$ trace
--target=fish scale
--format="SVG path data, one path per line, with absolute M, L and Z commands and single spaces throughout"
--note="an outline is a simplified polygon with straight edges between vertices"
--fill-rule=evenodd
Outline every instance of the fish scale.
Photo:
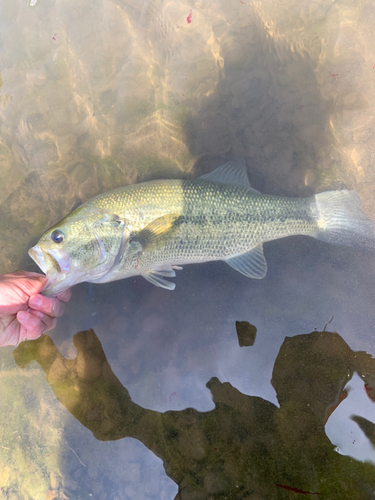
M 157 180 L 116 189 L 99 195 L 87 201 L 46 232 L 29 253 L 47 275 L 48 281 L 44 294 L 55 294 L 78 282 L 86 281 L 100 283 L 141 275 L 157 286 L 173 289 L 175 284 L 166 279 L 175 276 L 176 266 L 209 261 L 222 260 L 246 276 L 259 279 L 266 275 L 267 267 L 263 252 L 263 243 L 293 235 L 307 235 L 332 243 L 370 246 L 374 244 L 374 223 L 362 213 L 357 195 L 349 190 L 324 192 L 307 198 L 291 198 L 263 195 L 251 187 L 247 177 L 246 166 L 244 160 L 235 160 L 198 179 L 186 180 Z
M 213 260 L 220 260 L 249 250 L 262 242 L 297 234 L 310 234 L 316 232 L 316 221 L 311 217 L 308 200 L 255 195 L 248 189 L 233 185 L 226 185 L 205 180 L 177 181 L 154 181 L 149 184 L 131 186 L 132 189 L 124 188 L 115 191 L 109 195 L 99 195 L 87 204 L 111 211 L 126 219 L 130 233 L 144 229 L 151 221 L 170 213 L 177 213 L 181 219 L 178 230 L 167 238 L 163 246 L 145 251 L 140 259 L 141 269 L 151 263 L 162 264 L 169 262 L 184 264 L 203 261 L 207 256 Z M 148 203 L 139 208 L 138 200 L 147 199 Z M 143 215 L 141 221 L 140 211 Z

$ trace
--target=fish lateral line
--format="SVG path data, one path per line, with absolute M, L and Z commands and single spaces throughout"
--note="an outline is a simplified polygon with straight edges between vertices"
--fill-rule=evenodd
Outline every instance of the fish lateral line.
M 375 245 L 375 223 L 362 212 L 360 200 L 354 191 L 346 190 L 324 192 L 305 198 L 292 198 L 264 195 L 252 187 L 248 179 L 246 161 L 237 158 L 198 178 L 182 180 L 178 179 L 150 181 L 118 188 L 98 195 L 84 203 L 44 233 L 37 244 L 28 253 L 47 276 L 46 294 L 56 295 L 78 282 L 84 281 L 102 283 L 141 275 L 156 286 L 172 290 L 176 286 L 165 278 L 174 277 L 176 265 L 223 261 L 246 277 L 260 279 L 266 277 L 267 265 L 263 252 L 263 243 L 293 235 L 309 236 L 329 243 L 373 249 Z M 58 242 L 54 233 L 59 230 Z

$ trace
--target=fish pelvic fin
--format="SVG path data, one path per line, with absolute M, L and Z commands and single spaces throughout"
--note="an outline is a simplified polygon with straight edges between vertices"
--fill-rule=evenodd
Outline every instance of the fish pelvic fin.
M 204 179 L 216 182 L 235 185 L 247 188 L 247 189 L 255 194 L 260 195 L 261 193 L 253 188 L 250 184 L 247 173 L 246 163 L 244 159 L 237 159 L 229 162 L 217 168 L 213 171 L 200 177 L 200 179 Z
M 320 240 L 334 244 L 363 247 L 373 249 L 375 244 L 375 222 L 370 219 L 362 212 L 360 199 L 354 191 L 346 190 L 339 191 L 331 191 L 320 193 L 312 197 L 312 214 L 316 218 L 317 226 L 316 234 L 310 235 Z
M 259 244 L 258 246 L 249 251 L 245 253 L 225 260 L 227 264 L 239 272 L 250 278 L 261 279 L 265 277 L 267 272 L 267 263 L 264 256 L 263 251 L 263 245 Z
M 182 268 L 178 266 L 173 266 L 167 265 L 160 268 L 152 269 L 145 271 L 141 274 L 145 279 L 156 286 L 170 290 L 174 290 L 176 285 L 174 283 L 167 280 L 166 277 L 176 277 L 175 269 L 180 271 Z

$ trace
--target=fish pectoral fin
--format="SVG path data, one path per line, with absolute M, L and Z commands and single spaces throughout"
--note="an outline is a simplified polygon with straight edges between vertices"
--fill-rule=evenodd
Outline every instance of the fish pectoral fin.
M 181 216 L 178 214 L 167 214 L 154 220 L 140 231 L 132 237 L 131 243 L 139 243 L 142 247 L 144 249 L 149 245 L 156 242 L 158 238 L 164 236 L 172 229 L 175 222 Z
M 225 262 L 234 269 L 248 277 L 257 279 L 261 279 L 265 277 L 267 272 L 267 264 L 263 252 L 263 245 L 261 244 L 248 252 L 229 259 L 225 259 Z
M 173 270 L 172 266 L 166 266 L 154 269 L 150 269 L 146 271 L 141 274 L 145 279 L 156 286 L 164 288 L 170 290 L 174 290 L 176 285 L 172 282 L 165 279 L 167 277 L 174 277 L 176 276 L 174 269 L 179 269 L 178 266 L 174 266 Z
M 200 177 L 201 179 L 205 179 L 216 182 L 227 184 L 237 185 L 246 188 L 251 191 L 255 194 L 260 195 L 261 193 L 253 188 L 250 184 L 247 173 L 246 163 L 244 159 L 237 159 L 224 164 L 219 167 L 213 171 Z

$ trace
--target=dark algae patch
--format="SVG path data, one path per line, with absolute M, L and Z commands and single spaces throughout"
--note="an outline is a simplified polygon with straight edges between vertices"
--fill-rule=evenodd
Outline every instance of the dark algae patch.
M 245 321 L 236 321 L 236 329 L 239 343 L 240 347 L 249 346 L 254 345 L 255 340 L 257 331 L 256 327 Z
M 35 341 L 22 343 L 13 353 L 20 368 L 35 360 L 45 372 L 47 381 L 60 403 L 99 440 L 110 441 L 131 437 L 138 440 L 163 461 L 166 473 L 180 487 L 176 499 L 287 499 L 298 495 L 317 496 L 328 499 L 361 500 L 374 498 L 375 486 L 375 472 L 372 464 L 362 463 L 337 453 L 325 433 L 324 423 L 343 399 L 344 387 L 356 371 L 368 386 L 375 377 L 375 362 L 371 356 L 363 352 L 354 352 L 338 333 L 316 332 L 285 338 L 274 364 L 272 379 L 280 407 L 260 397 L 243 394 L 227 381 L 223 383 L 215 376 L 207 382 L 215 406 L 213 410 L 204 412 L 191 408 L 163 413 L 147 409 L 133 402 L 127 390 L 112 371 L 99 340 L 93 330 L 76 333 L 74 338 L 77 354 L 76 359 L 67 359 L 59 353 L 52 340 L 46 336 Z M 355 419 L 371 440 L 374 427 L 360 419 Z

